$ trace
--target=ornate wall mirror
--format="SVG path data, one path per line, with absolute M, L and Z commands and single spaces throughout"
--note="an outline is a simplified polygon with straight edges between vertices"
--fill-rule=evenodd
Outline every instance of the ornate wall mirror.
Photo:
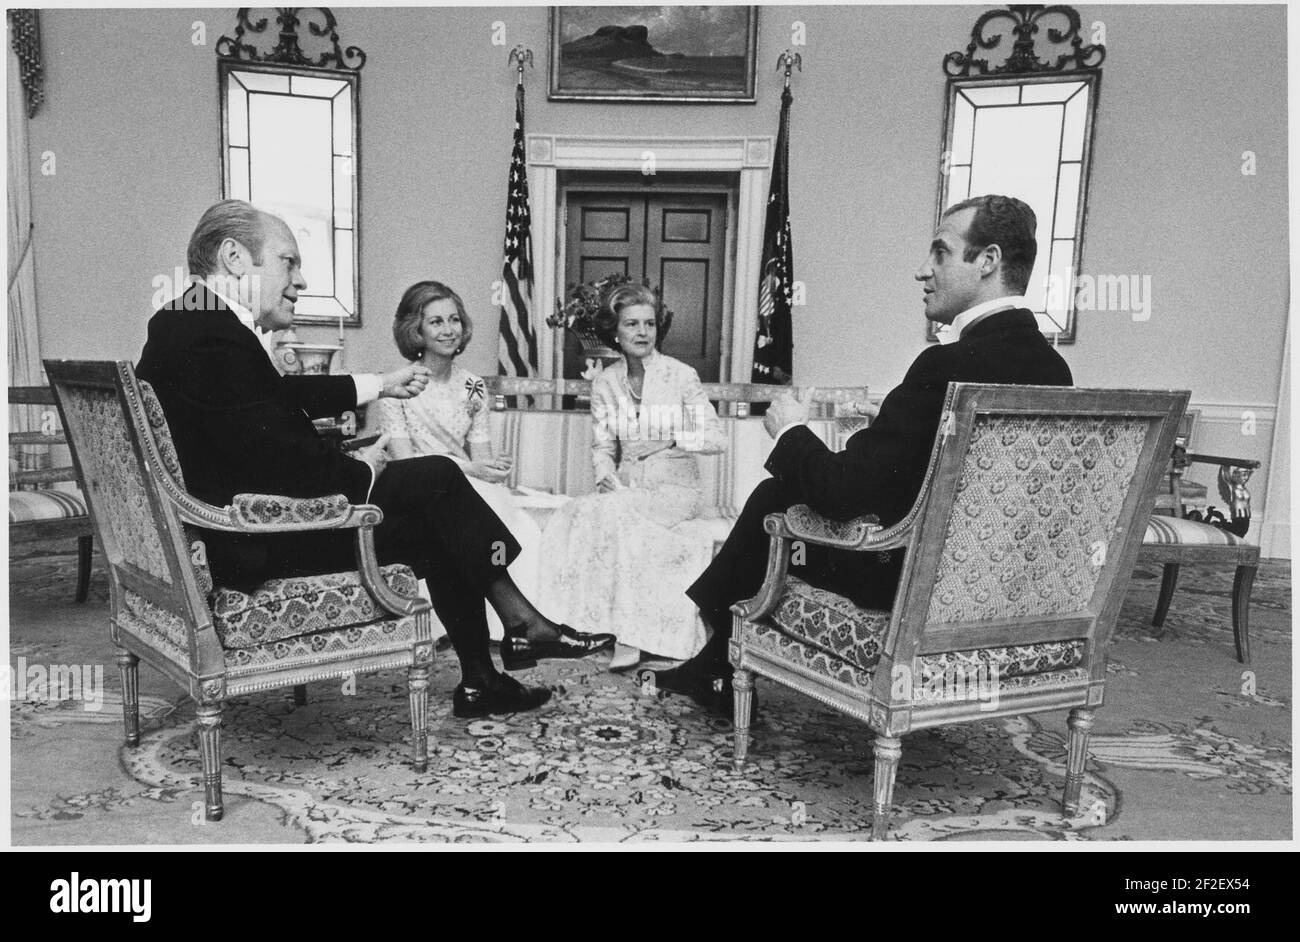
M 1072 7 L 1022 5 L 984 13 L 975 24 L 967 50 L 949 53 L 942 64 L 949 77 L 939 188 L 938 216 L 949 206 L 971 197 L 1000 192 L 1026 201 L 1036 212 L 1038 253 L 1026 296 L 1044 334 L 1057 342 L 1073 342 L 1076 331 L 1076 279 L 1080 272 L 1092 138 L 1105 46 L 1083 44 L 1079 15 Z M 993 66 L 975 54 L 980 50 L 996 50 L 1009 27 L 1016 40 L 1004 64 Z M 1048 47 L 1068 44 L 1068 50 L 1044 61 L 1035 54 L 1035 39 L 1044 30 Z
M 328 8 L 278 8 L 279 42 L 270 52 L 262 55 L 248 39 L 267 30 L 267 19 L 250 19 L 248 8 L 241 8 L 234 37 L 221 37 L 217 45 L 221 111 L 223 196 L 246 200 L 285 219 L 298 239 L 307 286 L 296 306 L 295 323 L 359 324 L 359 71 L 366 57 L 356 46 L 341 50 L 334 17 Z M 299 46 L 300 23 L 315 37 L 325 37 L 326 51 L 312 59 Z

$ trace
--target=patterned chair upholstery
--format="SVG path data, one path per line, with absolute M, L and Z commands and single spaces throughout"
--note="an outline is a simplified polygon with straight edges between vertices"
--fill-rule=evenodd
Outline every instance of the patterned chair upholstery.
M 408 668 L 414 764 L 419 772 L 428 768 L 427 703 L 432 647 L 428 602 L 416 597 L 414 574 L 406 566 L 378 566 L 372 532 L 383 516 L 377 506 L 350 505 L 342 495 L 310 499 L 240 494 L 226 508 L 205 504 L 188 494 L 162 409 L 148 384 L 137 380 L 130 362 L 46 361 L 75 461 L 82 478 L 108 566 L 111 592 L 110 629 L 122 678 L 126 743 L 139 743 L 138 664 L 141 658 L 186 689 L 196 702 L 208 820 L 222 818 L 220 727 L 226 697 L 291 686 L 297 693 L 305 683 L 400 667 Z M 249 594 L 213 585 L 204 546 L 193 527 L 248 533 L 273 533 L 351 529 L 356 535 L 358 571 L 270 580 Z
M 801 504 L 764 521 L 772 542 L 767 577 L 758 595 L 733 607 L 735 762 L 738 769 L 746 762 L 755 673 L 865 722 L 875 735 L 874 838 L 885 836 L 903 735 L 916 729 L 1032 712 L 1070 708 L 1064 811 L 1077 815 L 1088 734 L 1103 698 L 1107 645 L 1134 565 L 1148 514 L 1188 393 L 950 384 L 938 436 L 920 495 L 906 518 L 886 530 L 873 517 L 831 522 Z M 789 575 L 796 540 L 854 551 L 905 551 L 903 571 L 892 611 L 871 610 Z

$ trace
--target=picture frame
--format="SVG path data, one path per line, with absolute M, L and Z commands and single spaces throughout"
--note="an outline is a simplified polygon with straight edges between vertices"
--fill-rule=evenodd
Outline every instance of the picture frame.
M 685 103 L 754 103 L 758 13 L 757 6 L 551 7 L 550 25 L 549 101 L 611 101 Z

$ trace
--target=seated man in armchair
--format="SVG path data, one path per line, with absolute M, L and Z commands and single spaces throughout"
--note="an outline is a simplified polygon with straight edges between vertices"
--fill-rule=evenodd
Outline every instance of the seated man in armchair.
M 939 425 L 948 383 L 962 382 L 1069 386 L 1073 380 L 1066 362 L 1044 338 L 1023 298 L 1036 258 L 1036 218 L 1031 208 L 1016 198 L 990 194 L 958 203 L 944 212 L 925 261 L 914 277 L 922 283 L 925 317 L 940 324 L 940 343 L 917 356 L 901 383 L 886 396 L 872 425 L 850 438 L 843 452 L 832 452 L 804 423 L 808 407 L 789 394 L 776 402 L 764 417 L 765 427 L 777 440 L 765 467 L 772 476 L 756 487 L 714 561 L 688 590 L 711 634 L 704 650 L 682 666 L 656 675 L 657 687 L 690 696 L 708 708 L 729 715 L 732 697 L 727 648 L 732 626 L 730 605 L 755 595 L 763 582 L 770 540 L 763 528 L 764 516 L 803 503 L 826 517 L 841 521 L 872 513 L 887 527 L 903 519 L 919 493 Z M 845 596 L 864 607 L 891 609 L 901 567 L 901 553 L 855 553 L 808 546 L 805 563 L 791 571 L 805 581 Z
M 453 714 L 468 717 L 535 709 L 550 699 L 550 690 L 525 686 L 496 671 L 490 656 L 485 597 L 501 617 L 514 660 L 581 656 L 613 646 L 613 635 L 584 635 L 544 618 L 514 584 L 505 569 L 520 550 L 515 540 L 448 457 L 430 456 L 386 463 L 384 439 L 347 456 L 319 438 L 309 417 L 341 413 L 381 396 L 407 398 L 426 386 L 429 371 L 417 363 L 382 376 L 280 376 L 268 354 L 270 332 L 290 327 L 297 295 L 305 286 L 297 243 L 286 223 L 242 201 L 226 200 L 206 210 L 189 242 L 188 267 L 196 282 L 152 317 L 136 373 L 152 385 L 166 416 L 189 489 L 198 498 L 219 506 L 229 504 L 236 493 L 261 493 L 303 498 L 343 493 L 351 503 L 376 503 L 385 513 L 374 535 L 380 563 L 404 562 L 428 582 L 434 610 L 445 625 L 460 662 L 462 679 L 453 696 Z M 352 536 L 343 532 L 252 536 L 203 530 L 210 565 L 217 584 L 248 589 L 270 578 L 356 569 Z

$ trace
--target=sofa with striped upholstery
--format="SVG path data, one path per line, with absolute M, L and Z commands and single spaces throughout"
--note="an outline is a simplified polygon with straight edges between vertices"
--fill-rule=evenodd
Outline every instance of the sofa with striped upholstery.
M 592 429 L 589 411 L 523 407 L 523 394 L 553 388 L 580 401 L 589 391 L 589 382 L 574 380 L 522 380 L 505 377 L 486 377 L 493 405 L 490 421 L 495 453 L 514 455 L 515 465 L 510 484 L 574 497 L 594 492 L 595 484 L 591 455 Z M 705 391 L 718 406 L 727 442 L 722 454 L 697 456 L 703 486 L 703 514 L 683 526 L 698 532 L 701 539 L 715 545 L 725 539 L 750 493 L 767 476 L 763 466 L 774 442 L 763 429 L 761 417 L 750 414 L 750 404 L 768 401 L 786 390 L 782 387 L 761 387 L 750 384 L 705 384 Z M 813 390 L 814 414 L 809 426 L 832 448 L 841 449 L 848 437 L 867 423 L 855 406 L 868 400 L 867 387 L 829 387 Z M 535 396 L 531 405 L 546 405 L 550 397 Z

